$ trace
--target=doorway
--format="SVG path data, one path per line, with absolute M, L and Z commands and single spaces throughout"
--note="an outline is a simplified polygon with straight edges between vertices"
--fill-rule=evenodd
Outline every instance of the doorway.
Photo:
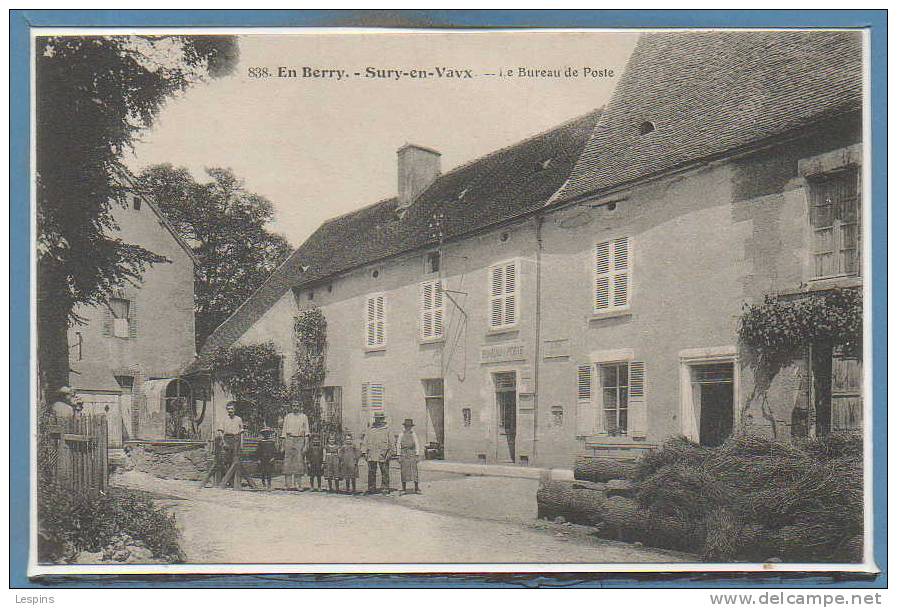
M 732 434 L 734 423 L 734 362 L 712 363 L 691 366 L 691 378 L 693 398 L 699 417 L 699 443 L 704 446 L 713 447 L 721 445 Z
M 507 462 L 515 462 L 516 456 L 517 395 L 516 378 L 516 372 L 502 372 L 493 375 L 495 389 L 498 423 L 497 460 Z
M 444 424 L 444 380 L 440 378 L 423 380 L 425 404 L 427 415 L 427 425 L 426 446 L 428 456 L 440 460 L 444 458 L 445 439 Z M 433 437 L 429 436 L 432 429 Z

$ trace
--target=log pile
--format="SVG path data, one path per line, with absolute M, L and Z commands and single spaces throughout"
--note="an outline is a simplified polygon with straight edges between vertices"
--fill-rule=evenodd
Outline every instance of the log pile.
M 635 461 L 618 460 L 581 456 L 575 461 L 574 470 L 574 476 L 576 480 L 596 482 L 606 482 L 612 480 L 631 479 L 636 472 L 637 466 Z
M 635 470 L 635 464 L 630 462 L 581 457 L 576 462 L 573 481 L 563 481 L 542 477 L 537 495 L 538 513 L 540 518 L 553 520 L 559 517 L 572 523 L 593 526 L 606 530 L 611 538 L 628 538 L 634 535 L 627 531 L 631 528 L 641 531 L 646 528 L 645 517 L 633 498 L 633 485 L 626 476 Z

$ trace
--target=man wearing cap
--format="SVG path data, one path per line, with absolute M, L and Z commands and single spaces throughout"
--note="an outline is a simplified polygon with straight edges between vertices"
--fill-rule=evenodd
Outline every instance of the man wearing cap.
M 407 493 L 407 482 L 414 482 L 414 492 L 420 495 L 418 463 L 421 453 L 421 445 L 415 432 L 413 429 L 414 425 L 413 419 L 405 418 L 403 425 L 403 432 L 398 436 L 397 445 L 401 470 L 401 476 L 402 490 L 403 494 Z
M 68 386 L 63 386 L 58 390 L 56 399 L 50 407 L 51 412 L 58 418 L 65 418 L 72 417 L 75 413 L 75 399 L 73 390 Z
M 309 433 L 309 423 L 307 417 L 301 410 L 299 402 L 292 402 L 291 411 L 284 417 L 281 435 L 283 440 L 284 452 L 283 470 L 284 476 L 284 487 L 289 490 L 301 490 L 302 478 L 306 473 L 305 455 L 307 451 L 307 441 Z
M 366 493 L 371 494 L 376 492 L 377 469 L 379 468 L 382 477 L 383 491 L 386 495 L 390 493 L 389 473 L 389 461 L 393 453 L 393 442 L 386 421 L 385 414 L 377 411 L 374 415 L 373 424 L 364 436 L 362 450 L 368 465 L 368 487 Z

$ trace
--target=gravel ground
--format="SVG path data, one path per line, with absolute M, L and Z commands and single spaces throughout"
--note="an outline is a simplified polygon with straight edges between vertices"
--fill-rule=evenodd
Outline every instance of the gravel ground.
M 157 478 L 135 470 L 113 477 L 113 483 L 158 494 L 158 502 L 175 513 L 189 563 L 544 563 L 684 562 L 694 560 L 693 556 L 599 539 L 589 534 L 587 528 L 536 521 L 536 480 L 488 477 L 472 477 L 427 472 L 422 479 L 422 495 L 351 496 L 312 492 L 246 491 L 212 488 L 200 489 L 197 482 Z

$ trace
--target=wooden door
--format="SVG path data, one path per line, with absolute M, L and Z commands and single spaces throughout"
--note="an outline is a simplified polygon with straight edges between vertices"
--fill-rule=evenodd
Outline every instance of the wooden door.
M 498 461 L 512 462 L 516 460 L 517 399 L 516 386 L 516 374 L 512 372 L 495 374 L 496 400 L 498 423 L 497 457 Z

